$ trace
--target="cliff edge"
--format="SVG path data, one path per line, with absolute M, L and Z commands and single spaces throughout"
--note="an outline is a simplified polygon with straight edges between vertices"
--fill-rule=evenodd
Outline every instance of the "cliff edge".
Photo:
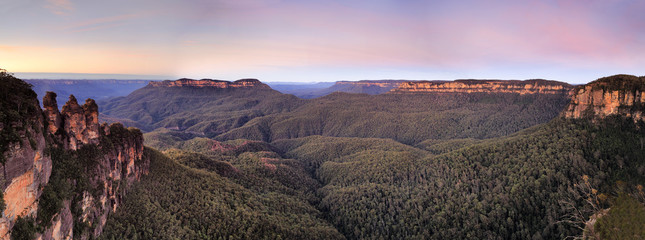
M 173 81 L 168 80 L 157 82 L 150 82 L 148 86 L 157 87 L 194 87 L 203 88 L 207 87 L 225 89 L 246 88 L 250 88 L 271 89 L 269 86 L 263 83 L 256 79 L 242 79 L 231 82 L 229 81 L 207 79 L 195 80 L 193 79 L 184 78 Z
M 630 75 L 613 75 L 615 76 L 605 77 L 581 86 L 575 88 L 573 93 L 571 102 L 564 113 L 565 117 L 573 118 L 592 117 L 604 117 L 617 114 L 632 118 L 636 121 L 640 120 L 645 121 L 645 116 L 643 113 L 645 110 L 645 77 L 638 77 Z
M 570 84 L 555 81 L 543 80 L 526 80 L 522 81 L 518 80 L 456 80 L 454 81 L 419 81 L 407 82 L 400 84 L 398 88 L 392 89 L 390 93 L 506 93 L 529 94 L 568 94 L 573 88 Z

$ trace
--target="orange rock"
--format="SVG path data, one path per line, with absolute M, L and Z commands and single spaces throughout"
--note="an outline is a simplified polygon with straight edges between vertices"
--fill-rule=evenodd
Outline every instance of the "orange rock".
M 424 81 L 404 82 L 397 88 L 390 91 L 393 93 L 506 93 L 529 94 L 567 94 L 573 87 L 568 84 L 559 82 L 543 80 L 528 80 L 524 81 L 510 80 L 506 81 L 502 80 L 458 80 L 450 82 Z
M 634 106 L 644 106 L 645 102 L 645 98 L 642 89 L 645 89 L 645 77 L 638 78 L 633 76 L 623 75 L 618 75 L 610 77 L 603 78 L 575 89 L 570 104 L 564 114 L 567 118 L 580 118 L 585 116 L 585 114 L 592 114 L 597 117 L 605 117 L 609 115 L 618 114 L 634 118 L 634 120 L 644 120 L 642 109 L 634 108 Z
M 33 170 L 29 170 L 19 177 L 13 178 L 10 184 L 5 190 L 4 197 L 6 204 L 6 208 L 4 212 L 5 216 L 12 218 L 30 213 L 35 212 L 36 208 L 35 202 L 38 189 L 36 188 L 39 186 L 34 186 L 34 177 Z
M 256 79 L 241 79 L 233 82 L 218 80 L 207 79 L 197 80 L 183 78 L 178 80 L 172 81 L 168 80 L 160 82 L 150 82 L 148 86 L 159 87 L 196 87 L 203 88 L 205 87 L 220 88 L 224 89 L 229 88 L 247 88 L 251 87 L 265 89 L 271 89 L 268 85 L 262 83 Z

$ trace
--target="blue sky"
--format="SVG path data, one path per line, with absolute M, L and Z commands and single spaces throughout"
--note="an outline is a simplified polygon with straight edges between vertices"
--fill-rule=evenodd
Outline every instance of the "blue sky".
M 405 1 L 383 0 L 362 1 L 198 0 L 181 1 L 159 0 L 116 0 L 108 1 L 64 0 L 4 0 L 0 8 L 0 67 L 26 78 L 33 76 L 57 78 L 137 78 L 170 79 L 183 77 L 224 79 L 257 78 L 263 81 L 294 81 L 309 82 L 372 79 L 448 79 L 471 78 L 520 79 L 542 78 L 577 83 L 585 83 L 601 77 L 620 73 L 644 75 L 645 55 L 645 1 L 630 0 L 506 1 Z

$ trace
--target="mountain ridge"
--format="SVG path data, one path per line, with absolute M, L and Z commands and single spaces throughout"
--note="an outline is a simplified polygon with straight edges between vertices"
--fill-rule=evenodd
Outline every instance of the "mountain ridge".
M 156 82 L 154 81 L 149 82 L 148 86 L 157 87 L 197 87 L 202 88 L 206 87 L 221 88 L 225 89 L 228 88 L 252 88 L 271 89 L 269 86 L 263 83 L 256 79 L 246 78 L 248 79 L 241 79 L 234 81 L 217 80 L 209 79 L 204 79 L 198 80 L 186 78 L 182 78 L 177 80 L 168 80 Z
M 548 80 L 537 79 L 531 80 L 481 80 L 470 79 L 466 80 L 458 80 L 442 82 L 430 81 L 405 82 L 396 88 L 390 91 L 390 93 L 507 93 L 530 94 L 542 93 L 543 94 L 568 94 L 573 89 L 572 85 L 563 82 Z

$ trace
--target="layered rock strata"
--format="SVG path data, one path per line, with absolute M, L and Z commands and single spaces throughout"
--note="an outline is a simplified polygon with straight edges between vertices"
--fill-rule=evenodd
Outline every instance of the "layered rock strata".
M 205 87 L 227 89 L 230 88 L 253 88 L 270 89 L 270 87 L 256 79 L 242 79 L 231 82 L 227 81 L 207 79 L 196 80 L 192 79 L 183 78 L 178 80 L 173 81 L 169 80 L 158 82 L 150 82 L 148 86 L 157 87 L 194 87 L 203 88 Z
M 632 118 L 636 121 L 641 120 L 645 121 L 645 116 L 643 113 L 645 110 L 645 77 L 638 77 L 627 75 L 617 75 L 609 77 L 602 78 L 590 83 L 576 88 L 573 93 L 571 102 L 564 113 L 565 116 L 571 118 L 594 117 L 604 117 L 617 114 Z
M 567 94 L 574 88 L 568 84 L 560 82 L 544 80 L 527 80 L 523 81 L 515 80 L 456 80 L 447 82 L 437 81 L 424 81 L 404 82 L 397 88 L 391 90 L 391 93 L 506 93 L 529 94 Z

